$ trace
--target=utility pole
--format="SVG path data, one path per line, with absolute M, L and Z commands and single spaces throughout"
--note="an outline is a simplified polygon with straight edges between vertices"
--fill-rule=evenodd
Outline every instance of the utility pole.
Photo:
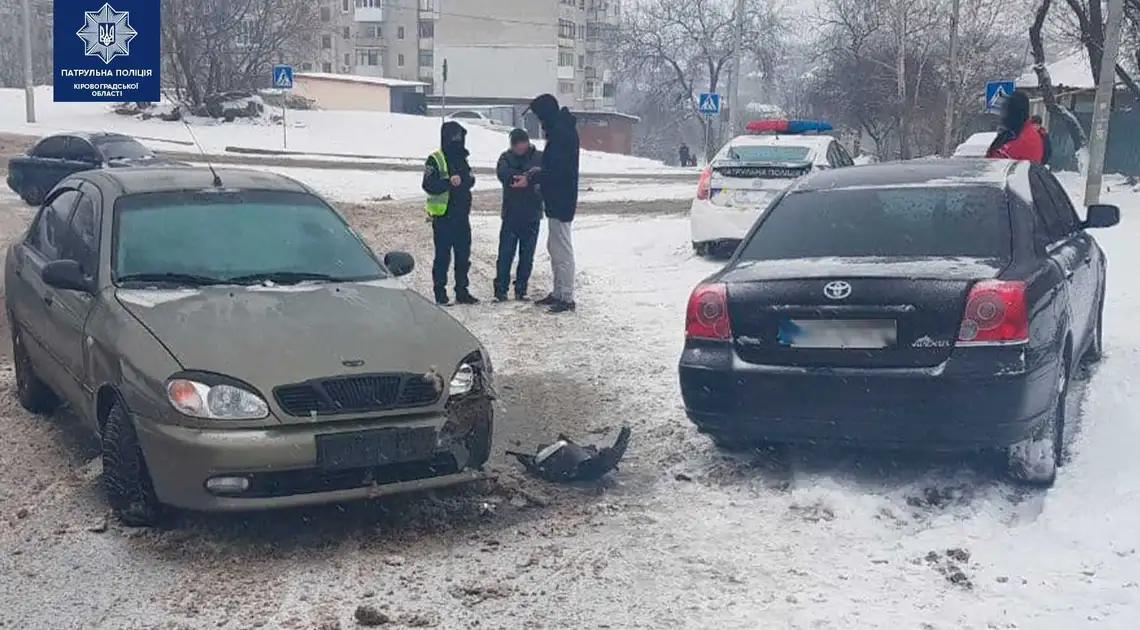
M 1111 107 L 1115 90 L 1115 68 L 1119 50 L 1120 36 L 1124 0 L 1108 0 L 1107 16 L 1098 82 L 1096 90 L 1089 143 L 1089 161 L 1085 194 L 1085 206 L 1099 204 L 1103 175 Z
M 952 149 L 954 114 L 954 108 L 958 94 L 957 73 L 957 68 L 960 10 L 960 0 L 953 0 L 952 5 L 948 75 L 949 85 L 946 112 L 945 129 L 942 155 L 949 158 Z
M 27 123 L 36 123 L 33 62 L 31 39 L 32 39 L 32 27 L 31 22 L 32 14 L 29 0 L 22 0 L 23 36 L 23 58 L 26 116 Z
M 729 137 L 735 136 L 738 131 L 740 104 L 741 63 L 744 23 L 744 14 L 746 6 L 746 0 L 737 0 L 735 9 L 733 54 L 728 97 L 728 117 Z

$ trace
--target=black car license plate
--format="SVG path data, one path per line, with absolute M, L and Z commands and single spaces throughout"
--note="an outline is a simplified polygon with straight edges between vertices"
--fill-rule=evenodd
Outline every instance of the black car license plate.
M 820 349 L 880 349 L 894 347 L 897 343 L 897 325 L 895 320 L 886 319 L 840 320 L 818 320 L 786 319 L 780 323 L 778 337 L 781 344 L 792 347 Z
M 433 427 L 408 429 L 390 428 L 316 436 L 317 464 L 319 468 L 330 470 L 361 468 L 428 459 L 433 455 L 437 444 L 437 434 Z

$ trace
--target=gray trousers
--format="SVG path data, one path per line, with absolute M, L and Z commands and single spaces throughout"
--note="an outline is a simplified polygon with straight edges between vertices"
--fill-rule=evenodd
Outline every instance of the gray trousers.
M 548 235 L 547 246 L 552 268 L 553 282 L 552 294 L 556 299 L 567 302 L 573 302 L 573 296 L 575 269 L 574 255 L 571 234 L 572 223 L 550 218 L 548 222 Z

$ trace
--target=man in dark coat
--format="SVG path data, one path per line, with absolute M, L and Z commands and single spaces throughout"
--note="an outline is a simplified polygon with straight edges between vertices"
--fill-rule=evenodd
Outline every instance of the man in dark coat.
M 1043 164 L 1048 164 L 1052 154 L 1051 143 L 1048 130 L 1044 127 L 1041 115 L 1033 115 L 1030 119 L 1034 127 L 1041 137 L 1043 146 Z
M 537 185 L 541 154 L 532 144 L 526 130 L 514 129 L 510 134 L 510 149 L 502 153 L 497 164 L 497 176 L 503 186 L 503 195 L 496 278 L 494 282 L 494 293 L 497 301 L 506 301 L 510 284 L 512 264 L 517 250 L 519 257 L 514 286 L 514 295 L 517 300 L 525 300 L 543 213 L 543 204 Z
M 579 177 L 579 150 L 580 146 L 575 117 L 550 94 L 542 94 L 532 101 L 529 108 L 540 121 L 546 139 L 539 182 L 548 222 L 548 247 L 553 273 L 553 288 L 551 294 L 535 303 L 544 306 L 549 306 L 552 314 L 575 310 L 575 304 L 573 292 L 575 269 L 571 232 L 571 225 L 576 211 Z
M 442 305 L 450 303 L 446 289 L 449 265 L 454 251 L 455 293 L 459 304 L 476 304 L 480 302 L 468 291 L 471 247 L 470 213 L 472 202 L 471 190 L 476 183 L 467 159 L 469 154 L 465 146 L 466 130 L 458 123 L 449 121 L 442 124 L 440 149 L 427 158 L 422 184 L 422 188 L 428 195 L 426 210 L 432 225 L 435 254 L 432 271 L 435 302 Z
M 690 156 L 690 150 L 688 146 L 683 141 L 680 146 L 678 151 L 679 155 L 679 166 L 684 167 L 689 166 Z

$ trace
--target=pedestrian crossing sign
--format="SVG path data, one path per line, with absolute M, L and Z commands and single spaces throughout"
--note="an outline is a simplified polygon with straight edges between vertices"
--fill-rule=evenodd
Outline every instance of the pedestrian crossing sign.
M 293 74 L 293 67 L 286 65 L 274 65 L 272 73 L 272 87 L 279 89 L 291 89 L 294 87 Z
M 720 113 L 721 105 L 720 93 L 700 93 L 698 100 L 698 109 L 701 114 L 708 115 L 716 115 Z
M 1016 88 L 1015 81 L 1001 80 L 1003 81 L 991 81 L 986 83 L 985 99 L 986 109 L 989 111 L 995 111 L 999 110 L 1003 102 L 1012 95 Z

